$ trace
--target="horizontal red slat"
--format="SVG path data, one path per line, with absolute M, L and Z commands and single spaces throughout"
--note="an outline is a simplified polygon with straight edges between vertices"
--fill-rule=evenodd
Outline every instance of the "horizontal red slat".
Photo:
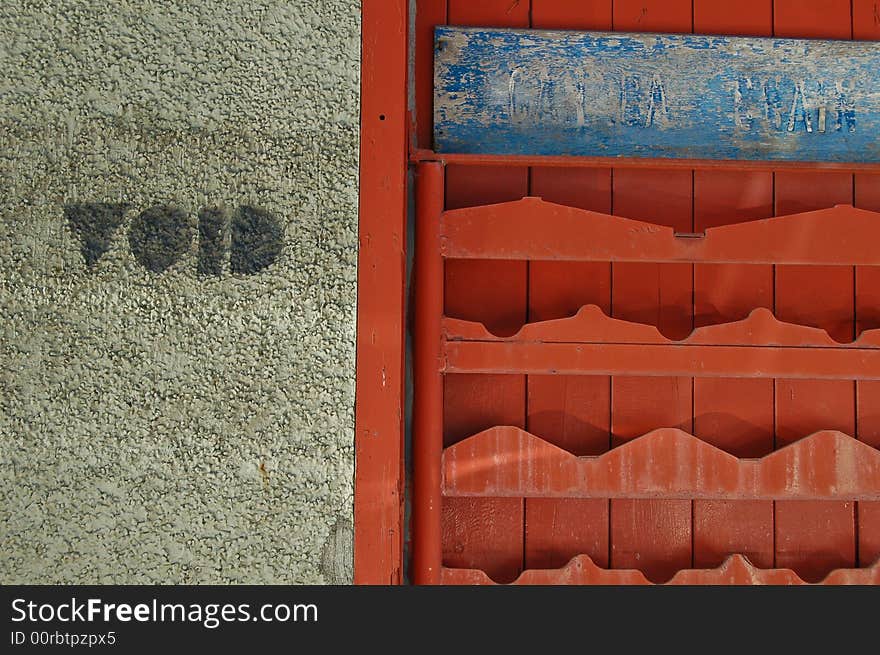
M 536 375 L 608 375 L 696 377 L 769 378 L 828 380 L 880 380 L 880 349 L 842 347 L 837 349 L 808 347 L 700 345 L 671 345 L 448 341 L 445 346 L 444 373 L 512 373 Z
M 863 171 L 870 172 L 880 171 L 880 164 L 875 163 L 841 162 L 771 162 L 736 160 L 668 159 L 623 157 L 594 157 L 539 155 L 497 155 L 454 153 L 436 153 L 430 150 L 413 148 L 410 154 L 411 161 L 415 163 L 433 161 L 449 164 L 475 166 L 530 166 L 568 168 L 580 167 L 626 169 L 656 169 L 751 171 L 808 170 L 812 172 L 830 171 L 845 172 Z
M 669 227 L 546 202 L 539 198 L 527 197 L 517 201 L 446 211 L 441 218 L 441 247 L 444 258 L 477 259 L 632 262 L 779 264 L 860 265 L 880 265 L 880 250 L 876 246 L 880 231 L 880 214 L 846 205 L 774 218 L 737 223 L 708 229 L 702 235 L 679 235 Z
M 763 569 L 755 567 L 743 555 L 731 555 L 720 567 L 713 569 L 693 569 L 681 570 L 665 584 L 672 585 L 797 585 L 808 584 L 790 569 Z M 630 569 L 617 570 L 600 568 L 585 554 L 574 558 L 562 569 L 526 570 L 511 584 L 520 585 L 647 585 L 652 584 L 641 571 Z M 880 561 L 871 567 L 860 569 L 841 569 L 833 571 L 818 584 L 831 585 L 871 585 L 880 584 Z M 444 568 L 441 573 L 442 584 L 453 585 L 491 585 L 496 583 L 481 570 Z
M 834 340 L 826 330 L 780 321 L 766 308 L 755 309 L 743 320 L 696 328 L 690 335 L 680 341 L 667 338 L 654 326 L 610 317 L 597 305 L 584 305 L 573 317 L 529 323 L 512 336 L 508 337 L 494 335 L 481 323 L 447 317 L 443 318 L 443 334 L 448 341 L 470 341 L 516 343 L 536 342 L 543 343 L 598 343 L 696 346 L 721 345 L 766 347 L 770 346 L 830 348 L 880 348 L 880 329 L 865 330 L 854 342 L 842 343 Z
M 443 456 L 443 493 L 448 496 L 609 498 L 789 499 L 796 500 L 820 499 L 880 500 L 880 451 L 841 432 L 827 430 L 815 433 L 759 459 L 740 459 L 677 428 L 660 428 L 595 457 L 578 457 L 517 427 L 498 426 L 477 434 L 446 449 Z

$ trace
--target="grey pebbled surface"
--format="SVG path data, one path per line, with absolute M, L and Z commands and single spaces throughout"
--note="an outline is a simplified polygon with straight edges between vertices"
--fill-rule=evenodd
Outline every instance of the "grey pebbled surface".
M 0 583 L 337 583 L 350 581 L 350 528 L 352 515 L 358 104 L 359 3 L 355 0 L 309 2 L 234 0 L 96 2 L 92 0 L 0 3 L 0 509 Z M 253 275 L 231 274 L 227 258 L 220 276 L 197 274 L 197 216 L 202 207 L 236 208 L 246 204 L 276 216 L 284 231 L 281 251 L 275 262 Z M 134 258 L 128 232 L 138 214 L 158 204 L 181 208 L 194 236 L 183 256 L 162 273 L 150 272 Z M 129 206 L 104 255 L 87 268 L 77 235 L 65 218 L 64 206 L 74 203 L 124 203 Z

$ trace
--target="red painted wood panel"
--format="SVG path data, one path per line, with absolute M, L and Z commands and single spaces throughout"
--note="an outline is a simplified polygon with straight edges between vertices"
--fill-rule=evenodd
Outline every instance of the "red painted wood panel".
M 852 38 L 851 0 L 774 0 L 774 36 L 789 38 L 809 38 L 848 39 Z
M 776 566 L 792 568 L 806 580 L 818 580 L 832 569 L 855 565 L 853 503 L 815 502 L 776 502 Z M 810 267 L 778 266 L 776 270 L 776 313 L 781 320 L 814 325 L 826 329 L 836 338 L 852 340 L 853 292 L 853 269 L 845 267 Z M 821 429 L 835 429 L 854 434 L 854 383 L 843 381 L 776 380 L 776 446 L 785 445 Z M 776 177 L 776 210 L 778 214 L 791 213 L 795 207 L 804 207 L 812 200 L 815 208 L 852 200 L 852 175 L 830 174 L 819 181 L 810 173 L 778 173 Z M 816 298 L 822 298 L 822 304 L 816 303 Z
M 815 502 L 776 502 L 776 565 L 793 568 L 807 580 L 819 579 L 831 569 L 855 565 L 855 519 L 853 503 Z M 853 316 L 854 270 L 846 267 L 813 267 L 781 266 L 776 269 L 776 312 L 781 320 L 810 324 L 827 330 L 838 340 L 852 340 L 854 325 Z M 783 445 L 819 429 L 855 430 L 854 383 L 831 381 L 798 381 L 778 380 L 776 386 L 777 445 Z M 777 36 L 849 39 L 852 35 L 850 2 L 846 0 L 775 0 L 774 27 Z M 776 177 L 776 214 L 784 214 L 852 202 L 853 176 L 843 173 L 777 172 Z
M 717 566 L 731 553 L 744 553 L 757 567 L 791 566 L 807 580 L 818 580 L 836 566 L 868 565 L 880 555 L 879 503 L 651 500 L 497 499 L 445 498 L 443 514 L 443 553 L 446 566 L 483 568 L 495 581 L 510 581 L 525 567 L 560 567 L 577 554 L 587 554 L 600 566 L 641 569 L 651 581 L 664 581 L 683 568 Z M 576 454 L 593 455 L 659 427 L 679 427 L 740 457 L 758 457 L 818 429 L 840 429 L 870 443 L 880 443 L 880 388 L 874 383 L 768 380 L 561 376 L 469 375 L 447 375 L 444 436 L 447 445 L 494 425 L 518 425 Z M 525 322 L 570 316 L 583 304 L 594 303 L 619 318 L 656 325 L 669 337 L 683 338 L 696 326 L 738 320 L 756 307 L 774 308 L 780 319 L 825 328 L 837 339 L 851 341 L 855 328 L 880 327 L 880 272 L 874 268 L 710 265 L 447 261 L 446 314 L 484 322 L 493 332 L 509 335 Z M 880 205 L 879 175 L 839 173 L 562 168 L 498 166 L 448 166 L 447 206 L 451 208 L 510 200 L 529 194 L 551 201 L 669 225 L 680 231 L 702 231 L 708 227 L 852 202 L 872 210 Z M 578 3 L 556 0 L 466 2 L 448 0 L 448 19 L 455 24 L 538 27 L 683 32 L 839 38 L 880 38 L 874 0 L 845 1 L 747 0 L 731 5 L 705 0 L 600 0 Z M 447 3 L 425 0 L 427 19 L 418 10 L 417 29 L 428 35 L 430 22 L 440 20 Z M 424 51 L 417 38 L 416 69 L 425 70 Z M 416 87 L 417 112 L 424 112 L 425 96 Z M 420 139 L 431 132 L 420 120 Z
M 857 267 L 856 272 L 856 328 L 858 332 L 880 327 L 880 267 Z M 858 381 L 857 386 L 857 435 L 859 439 L 880 448 L 880 382 L 870 381 Z M 880 502 L 859 502 L 857 509 L 858 544 L 859 566 L 869 566 L 880 558 Z M 880 175 L 858 174 L 855 179 L 855 205 L 862 208 L 880 211 Z M 880 39 L 880 27 L 875 37 Z M 880 26 L 880 16 L 876 24 Z
M 612 500 L 611 505 L 611 565 L 615 568 L 639 568 L 652 581 L 668 579 L 679 569 L 688 568 L 692 562 L 692 502 L 688 500 Z M 693 267 L 689 265 L 620 264 L 613 266 L 612 309 L 614 317 L 653 324 L 669 337 L 684 337 L 693 329 Z M 633 438 L 658 427 L 679 427 L 692 432 L 693 388 L 690 378 L 653 378 L 615 377 L 612 382 L 612 428 L 615 444 Z M 679 231 L 688 232 L 693 230 L 693 175 L 691 171 L 620 170 L 614 172 L 612 203 L 615 214 L 668 225 Z M 692 3 L 688 0 L 615 0 L 613 8 L 613 26 L 618 31 L 692 32 Z
M 569 0 L 531 0 L 532 26 L 536 28 L 549 29 L 590 30 L 598 30 L 602 31 L 612 29 L 612 0 L 580 0 L 576 2 Z
M 609 448 L 611 400 L 611 378 L 603 376 L 530 376 L 528 380 L 528 430 L 576 454 L 600 454 Z M 579 554 L 589 555 L 600 566 L 608 566 L 609 532 L 607 500 L 580 500 L 526 499 L 525 566 L 529 568 L 559 568 Z M 569 263 L 531 262 L 529 269 L 529 322 L 572 316 L 583 304 L 596 304 L 610 313 L 611 289 L 611 265 L 604 263 Z M 607 213 L 611 213 L 611 169 L 588 169 L 566 170 L 536 167 L 531 170 L 530 194 L 548 201 Z M 611 0 L 588 0 L 578 3 L 556 0 L 532 0 L 532 28 L 611 30 Z
M 443 556 L 445 565 L 482 569 L 498 581 L 516 578 L 522 567 L 523 503 L 522 499 L 469 499 L 445 498 L 443 504 Z M 446 265 L 445 308 L 446 315 L 482 321 L 501 331 L 513 331 L 526 321 L 526 263 L 520 262 L 447 261 Z M 449 445 L 493 425 L 525 425 L 525 377 L 520 375 L 446 375 L 444 387 L 444 443 Z M 450 165 L 447 169 L 446 208 L 490 203 L 519 198 L 527 193 L 528 174 L 526 169 L 480 168 L 458 168 Z
M 520 499 L 448 499 L 443 506 L 444 562 L 452 566 L 472 566 L 476 563 L 498 581 L 516 578 L 523 565 L 524 500 Z M 445 307 L 447 315 L 472 318 L 486 323 L 502 333 L 516 331 L 527 319 L 527 262 L 480 262 L 448 261 L 446 265 Z M 447 442 L 458 440 L 476 431 L 475 426 L 489 420 L 496 424 L 525 425 L 525 376 L 447 376 L 444 401 L 445 417 L 444 433 Z M 528 169 L 507 167 L 467 167 L 447 166 L 446 206 L 452 208 L 518 199 L 528 194 Z M 461 25 L 528 27 L 530 6 L 528 0 L 516 3 L 508 0 L 447 0 L 448 23 Z
M 529 27 L 530 0 L 448 0 L 448 24 L 453 25 L 461 25 L 491 27 Z
M 355 413 L 355 446 L 356 454 L 354 514 L 354 582 L 358 584 L 400 584 L 402 576 L 403 542 L 404 429 L 405 277 L 405 252 L 407 215 L 406 158 L 407 0 L 388 0 L 381 3 L 365 3 L 362 16 L 362 68 L 359 225 L 357 335 L 357 383 Z
M 772 452 L 774 441 L 774 381 L 766 379 L 699 378 L 694 380 L 694 435 L 740 457 L 759 457 Z M 694 501 L 694 567 L 718 567 L 730 554 L 743 554 L 757 567 L 772 568 L 774 560 L 774 504 L 766 501 Z M 696 327 L 740 320 L 756 307 L 773 308 L 773 266 L 697 265 L 694 269 L 694 309 Z M 696 171 L 694 182 L 694 230 L 700 233 L 708 228 L 738 222 L 768 218 L 773 215 L 773 175 L 767 172 Z M 749 0 L 743 3 L 719 3 L 712 0 L 694 0 L 694 31 L 699 33 L 772 36 L 772 0 Z
M 856 331 L 880 327 L 880 267 L 857 267 L 856 272 Z M 857 437 L 880 448 L 880 382 L 859 381 L 857 385 Z M 867 566 L 880 559 L 880 503 L 860 502 L 857 508 L 858 553 L 860 566 Z M 853 0 L 853 39 L 880 40 L 880 0 Z M 880 175 L 860 173 L 855 175 L 854 186 L 855 206 L 880 212 Z
M 615 31 L 644 32 L 687 33 L 692 31 L 692 0 L 613 0 L 613 23 Z
M 417 0 L 413 39 L 414 45 L 414 77 L 412 81 L 415 100 L 412 135 L 412 145 L 418 148 L 432 149 L 433 114 L 433 64 L 434 42 L 433 35 L 435 26 L 445 24 L 447 15 L 447 0 Z

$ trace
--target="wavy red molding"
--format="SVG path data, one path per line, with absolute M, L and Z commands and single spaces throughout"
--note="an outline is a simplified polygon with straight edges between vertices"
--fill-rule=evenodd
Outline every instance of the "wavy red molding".
M 696 328 L 687 338 L 676 340 L 666 338 L 655 326 L 611 318 L 597 305 L 585 305 L 572 317 L 526 324 L 513 336 L 494 335 L 481 323 L 447 317 L 443 318 L 443 332 L 448 340 L 457 341 L 635 344 L 646 345 L 703 345 L 811 347 L 822 348 L 848 347 L 855 348 L 880 348 L 880 329 L 865 330 L 855 341 L 843 344 L 835 340 L 823 329 L 779 321 L 768 308 L 755 308 L 744 320 Z
M 791 569 L 761 569 L 754 567 L 743 555 L 732 555 L 726 559 L 722 565 L 714 569 L 691 569 L 679 571 L 673 578 L 664 584 L 671 585 L 799 585 L 808 584 Z M 581 555 L 574 558 L 562 569 L 526 570 L 511 584 L 519 585 L 653 585 L 640 570 L 608 569 L 599 568 L 588 555 Z M 880 560 L 870 567 L 859 569 L 840 569 L 833 571 L 817 584 L 826 585 L 880 585 Z M 444 567 L 441 572 L 442 585 L 491 585 L 496 584 L 484 571 L 472 569 L 456 569 Z
M 584 306 L 574 317 L 528 324 L 510 338 L 492 335 L 482 324 L 447 317 L 442 320 L 445 340 L 443 368 L 445 372 L 618 375 L 709 377 L 769 377 L 795 379 L 880 379 L 880 329 L 864 331 L 857 340 L 846 344 L 836 343 L 825 330 L 778 321 L 766 308 L 755 309 L 745 320 L 695 329 L 686 339 L 677 341 L 666 338 L 653 326 L 611 318 L 595 305 Z
M 477 434 L 446 449 L 443 455 L 443 493 L 448 496 L 596 498 L 790 499 L 811 500 L 880 500 L 880 450 L 837 431 L 817 432 L 759 459 L 740 459 L 679 429 L 660 428 L 596 457 L 578 457 L 517 427 L 498 426 Z
M 880 265 L 880 250 L 876 246 L 880 233 L 880 214 L 845 205 L 814 211 L 711 228 L 703 234 L 678 235 L 668 227 L 551 203 L 535 197 L 526 197 L 518 201 L 446 211 L 441 215 L 441 253 L 447 258 L 597 261 L 845 265 Z

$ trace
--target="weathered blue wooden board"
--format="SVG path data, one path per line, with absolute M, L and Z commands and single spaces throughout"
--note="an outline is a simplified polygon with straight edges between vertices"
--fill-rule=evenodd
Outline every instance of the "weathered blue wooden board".
M 880 43 L 710 36 L 543 31 L 440 27 L 436 28 L 434 144 L 436 152 L 514 155 L 557 155 L 880 163 Z

